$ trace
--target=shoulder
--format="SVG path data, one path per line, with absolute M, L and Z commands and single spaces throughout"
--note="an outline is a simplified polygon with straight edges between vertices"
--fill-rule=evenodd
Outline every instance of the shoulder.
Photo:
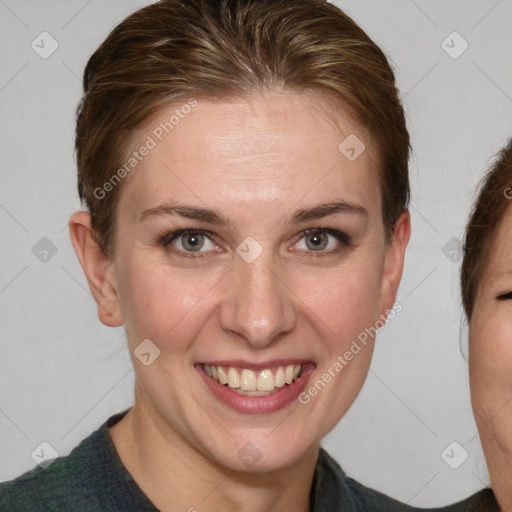
M 86 452 L 81 444 L 67 456 L 54 459 L 47 468 L 38 466 L 14 479 L 0 484 L 0 510 L 27 511 L 37 510 L 59 510 L 59 506 L 70 494 L 75 492 L 74 487 L 80 486 L 85 462 L 83 456 Z
M 125 413 L 120 413 L 111 417 L 97 430 L 83 440 L 73 449 L 69 455 L 53 459 L 46 467 L 38 466 L 10 481 L 0 483 L 0 510 L 8 510 L 12 512 L 34 512 L 70 510 L 81 510 L 96 511 L 105 510 L 105 499 L 109 500 L 108 493 L 111 488 L 116 477 L 112 460 L 112 446 L 109 442 L 108 425 Z
M 500 512 L 500 509 L 493 492 L 490 488 L 486 488 L 461 501 L 445 507 L 436 509 L 431 509 L 437 512 Z
M 347 485 L 353 494 L 359 508 L 356 510 L 370 510 L 378 512 L 392 512 L 396 511 L 407 512 L 418 511 L 423 509 L 416 508 L 394 499 L 380 492 L 369 488 L 350 478 L 346 478 Z
M 392 512 L 396 511 L 406 512 L 419 511 L 420 509 L 409 506 L 375 490 L 369 488 L 349 477 L 345 473 L 338 464 L 325 450 L 321 449 L 319 455 L 319 461 L 317 471 L 319 475 L 322 475 L 323 486 L 323 490 L 319 490 L 319 482 L 315 482 L 316 486 L 315 495 L 316 497 L 321 491 L 325 498 L 326 495 L 330 496 L 330 508 L 314 508 L 314 512 L 326 510 L 333 511 L 354 511 Z
M 436 508 L 419 508 L 406 505 L 378 492 L 368 488 L 351 479 L 346 479 L 358 500 L 363 506 L 362 510 L 383 511 L 400 511 L 404 512 L 408 511 L 439 512 L 500 512 L 500 509 L 491 489 L 487 488 L 482 490 L 471 496 L 459 502 L 444 507 Z
M 347 476 L 337 463 L 325 450 L 320 449 L 317 472 L 321 481 L 315 481 L 315 495 L 322 493 L 321 506 L 313 508 L 314 512 L 333 511 L 353 511 L 392 512 L 396 511 L 405 512 L 421 511 L 430 512 L 501 512 L 498 504 L 491 489 L 486 488 L 459 502 L 440 508 L 419 508 L 410 506 L 375 490 L 369 488 Z

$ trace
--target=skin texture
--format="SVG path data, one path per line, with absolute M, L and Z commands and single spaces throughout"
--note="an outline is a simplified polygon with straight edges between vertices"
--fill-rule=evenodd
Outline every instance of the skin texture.
M 307 360 L 317 365 L 308 383 L 314 383 L 349 347 L 358 334 L 393 307 L 403 267 L 404 254 L 410 233 L 409 213 L 405 211 L 396 224 L 392 243 L 386 245 L 374 148 L 366 132 L 341 108 L 334 124 L 331 103 L 318 92 L 303 93 L 275 90 L 238 100 L 214 102 L 202 100 L 137 166 L 125 180 L 118 210 L 115 258 L 107 259 L 92 238 L 89 214 L 77 211 L 69 220 L 72 241 L 97 304 L 100 321 L 112 326 L 124 324 L 136 374 L 135 405 L 121 422 L 111 429 L 112 438 L 124 464 L 149 498 L 163 511 L 264 510 L 308 511 L 310 490 L 320 442 L 351 406 L 367 375 L 373 349 L 373 339 L 305 406 L 296 400 L 282 410 L 266 414 L 241 414 L 214 398 L 193 365 L 203 362 L 241 359 L 257 363 L 281 358 Z M 197 259 L 181 257 L 157 243 L 163 234 L 182 228 L 206 229 L 214 234 L 213 242 L 207 239 Z M 170 201 L 215 210 L 230 220 L 230 228 L 176 216 L 148 217 L 139 223 L 142 211 Z M 341 213 L 292 225 L 287 223 L 296 210 L 339 200 L 359 205 L 367 214 Z M 321 227 L 342 231 L 352 239 L 348 247 L 328 234 L 328 245 L 319 250 L 306 243 L 315 235 L 303 236 L 304 229 Z M 147 337 L 160 349 L 160 356 L 147 367 L 132 355 L 135 348 Z M 367 148 L 355 161 L 349 161 L 337 147 L 350 134 L 356 134 Z M 235 253 L 238 245 L 249 235 L 262 247 L 262 254 L 250 265 Z M 133 136 L 132 147 L 137 149 L 160 121 L 168 119 L 175 105 Z M 262 458 L 249 469 L 236 454 L 249 442 L 256 446 Z M 184 254 L 183 238 L 177 238 L 170 247 Z
M 512 209 L 509 207 L 498 228 L 478 290 L 470 323 L 469 342 L 469 362 L 472 405 L 487 463 L 492 487 L 502 510 L 512 510 L 512 439 L 510 428 L 512 421 L 512 325 L 512 295 L 506 296 L 512 292 Z

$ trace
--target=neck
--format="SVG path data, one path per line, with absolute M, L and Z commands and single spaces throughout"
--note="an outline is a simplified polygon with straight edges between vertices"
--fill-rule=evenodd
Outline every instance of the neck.
M 273 472 L 236 472 L 209 459 L 184 439 L 170 429 L 151 409 L 146 407 L 142 401 L 137 401 L 137 391 L 135 405 L 116 425 L 110 428 L 110 434 L 122 462 L 137 484 L 157 508 L 163 512 L 199 512 L 213 510 L 254 512 L 264 510 L 271 512 L 309 512 L 309 497 L 318 454 L 319 446 L 315 446 L 291 467 Z
M 506 511 L 512 510 L 512 479 L 511 475 L 512 469 L 512 464 L 510 460 L 510 456 L 505 453 L 505 457 L 501 455 L 494 457 L 489 462 L 489 457 L 486 457 L 490 478 L 491 487 L 501 510 Z

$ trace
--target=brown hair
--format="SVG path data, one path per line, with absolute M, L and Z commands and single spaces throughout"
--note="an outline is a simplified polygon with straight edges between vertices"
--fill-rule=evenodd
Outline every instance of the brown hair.
M 461 287 L 463 308 L 469 322 L 471 318 L 474 305 L 480 283 L 485 271 L 489 253 L 495 239 L 498 228 L 506 212 L 512 198 L 512 138 L 506 147 L 499 152 L 495 161 L 483 178 L 480 185 L 477 199 L 472 209 L 466 229 L 463 248 L 464 254 L 461 270 Z
M 78 171 L 78 190 L 81 201 L 87 206 L 98 242 L 108 256 L 114 254 L 114 234 L 116 210 L 122 183 L 109 189 L 107 200 L 98 193 L 125 161 L 131 138 L 135 131 L 163 108 L 177 102 L 190 103 L 191 98 L 235 98 L 250 94 L 256 90 L 280 85 L 300 92 L 310 89 L 321 90 L 342 101 L 371 133 L 379 156 L 379 175 L 383 203 L 382 212 L 387 235 L 391 235 L 396 221 L 409 202 L 408 160 L 409 156 L 409 135 L 393 72 L 384 54 L 356 23 L 336 7 L 322 0 L 163 0 L 136 11 L 120 23 L 94 53 L 86 65 L 83 81 L 84 95 L 78 107 L 75 146 Z

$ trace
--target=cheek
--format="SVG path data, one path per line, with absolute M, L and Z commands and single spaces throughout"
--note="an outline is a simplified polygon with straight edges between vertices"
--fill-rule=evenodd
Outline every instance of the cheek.
M 471 320 L 469 353 L 471 396 L 472 405 L 482 444 L 491 470 L 495 465 L 494 459 L 499 453 L 498 462 L 503 457 L 512 457 L 512 438 L 510 434 L 510 427 L 512 420 L 512 312 L 506 304 L 502 304 L 492 313 L 483 318 L 482 311 L 477 308 L 474 309 L 480 317 Z
M 512 395 L 512 311 L 502 303 L 494 312 L 484 313 L 477 310 L 477 317 L 472 319 L 470 333 L 470 346 L 469 359 L 471 388 L 475 410 L 480 414 L 486 415 L 494 414 L 507 403 Z
M 133 251 L 131 259 L 124 262 L 119 280 L 120 302 L 126 328 L 134 342 L 146 338 L 160 340 L 159 344 L 172 342 L 173 348 L 178 348 L 176 343 L 186 344 L 209 322 L 215 322 L 215 311 L 223 306 L 223 300 L 236 298 L 237 293 L 242 293 L 234 276 L 227 267 L 178 269 L 162 263 L 161 258 L 150 258 L 142 250 L 140 255 Z M 378 299 L 380 283 L 380 268 L 374 254 L 362 254 L 356 255 L 337 267 L 284 269 L 279 278 L 286 286 L 276 286 L 276 293 L 283 293 L 281 299 L 288 302 L 307 322 L 316 326 L 334 344 L 351 341 L 366 328 L 372 326 L 378 317 Z
M 198 273 L 188 269 L 183 271 L 172 269 L 161 262 L 138 261 L 134 258 L 126 267 L 121 282 L 120 291 L 123 317 L 128 332 L 139 338 L 146 338 L 161 340 L 167 337 L 175 338 L 171 333 L 179 331 L 182 325 L 186 325 L 190 336 L 192 329 L 198 324 L 194 320 L 208 302 L 204 299 L 223 275 Z
M 308 309 L 316 315 L 318 324 L 319 320 L 327 326 L 331 335 L 335 336 L 335 341 L 342 340 L 346 342 L 356 337 L 362 330 L 374 324 L 378 316 L 380 281 L 380 274 L 377 262 L 354 259 L 352 263 L 318 273 L 301 274 L 297 273 L 295 277 L 297 294 L 305 306 L 305 315 Z

